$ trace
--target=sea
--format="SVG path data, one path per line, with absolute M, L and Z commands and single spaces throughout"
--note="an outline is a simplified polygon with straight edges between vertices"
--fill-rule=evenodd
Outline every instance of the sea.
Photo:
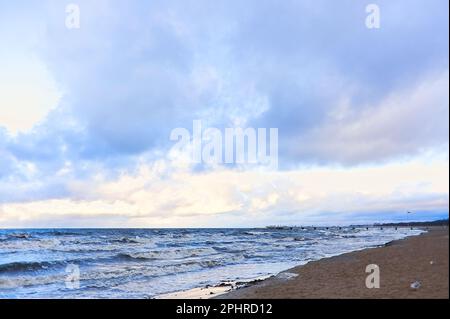
M 292 267 L 323 258 L 386 244 L 391 241 L 423 233 L 420 229 L 385 227 L 323 227 L 319 228 L 275 227 L 247 229 L 240 228 L 226 229 L 0 229 L 0 298 L 118 298 L 122 299 L 137 298 L 156 298 L 164 294 L 217 285 L 226 282 L 243 283 L 277 274 Z

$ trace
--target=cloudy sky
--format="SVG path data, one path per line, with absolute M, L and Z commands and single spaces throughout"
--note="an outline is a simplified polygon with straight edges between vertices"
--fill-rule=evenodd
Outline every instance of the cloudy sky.
M 269 224 L 346 224 L 366 222 L 420 220 L 448 217 L 449 195 L 449 102 L 448 0 L 364 0 L 209 1 L 205 0 L 179 1 L 73 1 L 80 10 L 80 28 L 67 28 L 66 1 L 0 1 L 0 227 L 206 227 L 263 226 Z M 178 126 L 191 130 L 194 118 L 220 129 L 232 127 L 278 128 L 278 169 L 249 165 L 189 165 L 171 152 L 170 131 Z M 380 28 L 366 28 L 366 5 L 376 3 L 380 10 Z

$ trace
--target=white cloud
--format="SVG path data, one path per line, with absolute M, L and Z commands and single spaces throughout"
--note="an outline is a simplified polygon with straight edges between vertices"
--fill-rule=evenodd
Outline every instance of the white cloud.
M 9 132 L 13 134 L 30 130 L 36 124 L 43 120 L 48 113 L 52 108 L 56 107 L 61 96 L 54 81 L 42 62 L 36 58 L 23 55 L 19 55 L 8 59 L 2 53 L 0 56 L 0 86 L 0 126 L 6 127 Z
M 101 177 L 88 182 L 72 184 L 72 189 L 77 195 L 77 199 L 69 198 L 21 203 L 7 203 L 0 206 L 0 221 L 2 225 L 19 226 L 47 221 L 73 224 L 82 219 L 88 225 L 90 220 L 96 220 L 96 226 L 109 225 L 117 227 L 210 226 L 224 226 L 219 221 L 226 218 L 237 224 L 258 225 L 267 220 L 277 223 L 277 217 L 285 222 L 300 223 L 306 220 L 314 220 L 320 223 L 337 222 L 331 216 L 323 218 L 323 214 L 333 213 L 340 217 L 344 214 L 364 213 L 376 215 L 380 213 L 401 213 L 410 210 L 421 212 L 434 211 L 446 211 L 448 207 L 449 159 L 418 160 L 375 167 L 363 167 L 350 169 L 324 168 L 278 172 L 256 171 L 218 170 L 196 174 L 183 170 L 171 172 L 170 165 L 161 161 L 153 165 L 144 165 L 134 174 L 124 174 L 114 181 L 108 181 Z M 288 219 L 282 215 L 288 213 Z

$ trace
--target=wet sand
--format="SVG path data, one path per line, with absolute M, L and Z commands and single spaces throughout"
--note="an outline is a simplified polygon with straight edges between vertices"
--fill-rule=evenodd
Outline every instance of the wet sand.
M 372 248 L 323 259 L 290 269 L 275 276 L 247 287 L 232 291 L 216 297 L 225 299 L 232 298 L 242 299 L 249 298 L 271 298 L 275 299 L 312 298 L 449 298 L 449 236 L 448 227 L 429 227 L 429 232 L 423 234 L 392 242 L 382 247 Z M 366 284 L 366 277 L 370 274 L 365 271 L 368 264 L 375 264 L 379 266 L 380 274 L 380 288 L 367 289 Z M 417 281 L 421 284 L 417 289 L 411 288 L 411 284 Z

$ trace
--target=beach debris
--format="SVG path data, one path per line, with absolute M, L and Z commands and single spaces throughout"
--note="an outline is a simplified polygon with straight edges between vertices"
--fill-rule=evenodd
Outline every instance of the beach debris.
M 410 286 L 411 288 L 412 289 L 419 289 L 421 287 L 421 283 L 418 281 L 413 282 Z
M 433 259 L 431 262 L 430 260 L 430 265 L 433 265 L 434 263 Z
M 289 272 L 283 272 L 279 273 L 276 277 L 276 278 L 285 280 L 289 280 L 294 278 L 298 276 L 298 274 Z
M 216 287 L 224 287 L 233 286 L 233 283 L 228 281 L 224 281 L 216 285 L 214 286 Z

